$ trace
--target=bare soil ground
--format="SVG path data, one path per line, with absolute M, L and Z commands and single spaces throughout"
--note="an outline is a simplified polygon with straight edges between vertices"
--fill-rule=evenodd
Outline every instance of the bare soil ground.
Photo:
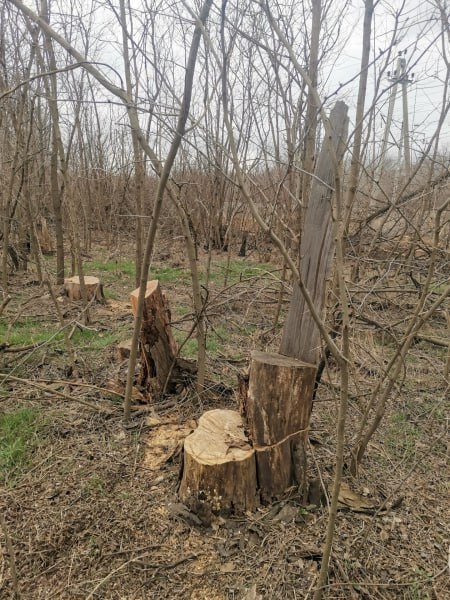
M 294 488 L 279 502 L 251 514 L 216 519 L 210 528 L 196 526 L 180 509 L 176 495 L 182 442 L 204 410 L 215 407 L 237 407 L 236 373 L 246 367 L 251 349 L 276 349 L 281 326 L 273 326 L 279 287 L 280 267 L 233 256 L 227 267 L 227 254 L 215 253 L 208 299 L 208 388 L 201 397 L 191 388 L 155 403 L 137 402 L 131 423 L 123 424 L 120 392 L 126 367 L 116 356 L 117 342 L 131 336 L 132 319 L 128 296 L 133 287 L 132 250 L 124 243 L 114 255 L 98 240 L 85 272 L 102 277 L 108 302 L 91 306 L 91 323 L 83 329 L 79 304 L 59 300 L 75 354 L 75 363 L 71 365 L 50 295 L 33 283 L 33 273 L 12 276 L 12 299 L 0 321 L 0 333 L 11 346 L 0 354 L 1 371 L 25 381 L 3 380 L 0 389 L 0 416 L 3 420 L 0 444 L 0 506 L 5 522 L 0 534 L 0 598 L 13 598 L 14 592 L 7 535 L 14 551 L 17 587 L 23 600 L 66 599 L 115 599 L 263 600 L 311 598 L 320 564 L 327 517 L 327 504 L 301 506 Z M 345 473 L 345 482 L 358 496 L 343 504 L 339 516 L 326 598 L 394 598 L 443 600 L 450 597 L 448 574 L 448 471 L 447 456 L 448 398 L 443 376 L 446 348 L 418 340 L 405 366 L 405 376 L 356 478 Z M 311 426 L 310 477 L 329 489 L 334 464 L 336 404 L 339 390 L 337 374 L 330 363 L 317 394 Z M 353 384 L 348 439 L 349 445 L 359 419 L 361 407 L 389 351 L 389 343 L 365 323 L 354 331 L 358 388 Z M 171 304 L 179 343 L 192 323 L 189 277 L 182 250 L 168 247 L 156 255 L 154 269 Z M 387 322 L 399 316 L 394 302 L 381 310 L 374 306 L 375 318 Z M 445 321 L 438 317 L 430 326 L 429 335 L 445 338 Z M 195 343 L 190 339 L 182 348 L 186 356 L 195 357 Z M 37 342 L 44 344 L 33 350 L 10 352 Z M 4 420 L 16 415 L 16 426 Z M 7 427 L 15 439 L 7 441 Z

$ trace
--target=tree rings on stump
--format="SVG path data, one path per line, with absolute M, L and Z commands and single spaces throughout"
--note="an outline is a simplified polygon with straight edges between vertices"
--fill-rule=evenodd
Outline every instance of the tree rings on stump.
M 84 281 L 87 299 L 89 301 L 95 297 L 96 301 L 103 302 L 104 300 L 103 286 L 97 277 L 89 276 L 84 276 Z M 81 285 L 79 276 L 72 276 L 74 277 L 64 279 L 64 290 L 67 297 L 73 301 L 78 301 L 82 299 Z
M 220 409 L 205 412 L 199 419 L 197 429 L 186 438 L 184 445 L 184 459 L 183 472 L 179 492 L 180 500 L 206 521 L 210 513 L 238 513 L 255 510 L 257 504 L 255 454 L 244 431 L 244 427 L 241 416 L 235 411 Z

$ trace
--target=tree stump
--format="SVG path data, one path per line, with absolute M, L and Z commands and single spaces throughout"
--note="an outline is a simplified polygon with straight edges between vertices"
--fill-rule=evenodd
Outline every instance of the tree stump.
M 161 290 L 158 279 L 147 282 L 143 313 L 143 320 L 140 334 L 141 368 L 140 385 L 158 394 L 175 392 L 178 384 L 185 383 L 196 371 L 195 365 L 177 356 L 178 350 L 171 328 L 171 314 L 168 302 Z M 133 314 L 136 315 L 139 292 L 139 287 L 132 292 L 130 296 Z
M 94 298 L 100 302 L 104 302 L 105 299 L 103 290 L 103 286 L 97 277 L 89 276 L 85 276 L 84 279 L 87 298 L 88 302 Z M 78 301 L 82 299 L 80 280 L 79 276 L 72 276 L 74 277 L 64 279 L 64 288 L 66 296 L 73 301 Z
M 119 361 L 123 361 L 129 358 L 131 353 L 131 348 L 132 342 L 131 338 L 126 340 L 122 341 L 117 345 L 116 354 L 118 362 Z
M 179 492 L 180 500 L 206 521 L 211 513 L 239 513 L 255 510 L 257 503 L 255 453 L 245 433 L 241 416 L 235 411 L 218 409 L 206 412 L 199 419 L 197 429 L 185 439 L 183 471 Z
M 306 476 L 304 465 L 304 454 L 312 405 L 312 394 L 315 380 L 316 366 L 275 353 L 266 353 L 254 351 L 251 358 L 247 395 L 242 400 L 241 410 L 247 425 L 248 434 L 256 454 L 257 476 L 262 501 L 267 502 L 278 497 L 290 486 L 296 484 L 305 488 Z

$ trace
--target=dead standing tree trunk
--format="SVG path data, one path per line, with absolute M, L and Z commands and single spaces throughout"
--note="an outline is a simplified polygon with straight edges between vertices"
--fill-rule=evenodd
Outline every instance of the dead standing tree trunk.
M 238 441 L 238 448 L 248 450 L 250 443 L 253 451 L 245 455 L 246 460 L 254 461 L 256 477 L 247 475 L 255 483 L 262 501 L 266 503 L 278 497 L 292 484 L 298 484 L 303 493 L 306 489 L 306 444 L 307 440 L 320 338 L 319 329 L 311 314 L 296 283 L 286 324 L 280 353 L 253 352 L 248 382 L 240 381 L 242 422 L 238 413 L 233 413 L 233 423 L 247 425 L 244 438 Z M 333 252 L 331 195 L 337 171 L 334 167 L 336 159 L 342 160 L 348 123 L 346 105 L 339 101 L 331 113 L 329 122 L 331 135 L 327 138 L 320 154 L 312 186 L 311 197 L 305 223 L 305 233 L 301 246 L 300 274 L 317 314 L 323 314 L 326 281 L 329 275 Z M 226 449 L 220 454 L 216 450 L 220 440 L 232 438 L 229 419 L 223 415 L 206 413 L 202 428 L 208 431 L 208 436 L 195 432 L 185 440 L 184 468 L 179 492 L 181 500 L 195 510 L 208 504 L 212 511 L 243 510 L 238 501 L 233 501 L 233 493 L 245 498 L 251 497 L 247 481 L 244 486 L 245 493 L 234 488 L 231 481 L 225 486 L 223 478 L 236 476 L 223 465 L 236 460 Z M 216 506 L 210 499 L 218 494 L 219 489 L 228 491 L 220 506 Z M 214 416 L 214 428 L 206 426 Z M 253 473 L 246 462 L 248 473 Z
M 292 484 L 297 484 L 304 499 L 307 492 L 306 465 L 306 447 L 312 403 L 315 375 L 320 345 L 320 331 L 308 307 L 299 285 L 295 284 L 283 332 L 279 354 L 255 352 L 252 356 L 250 367 L 248 392 L 244 404 L 244 416 L 249 426 L 249 435 L 256 448 L 258 482 L 262 499 L 267 501 L 280 495 Z M 319 156 L 313 181 L 300 249 L 300 274 L 318 315 L 322 315 L 324 310 L 326 283 L 329 277 L 334 249 L 332 230 L 333 209 L 331 201 L 336 174 L 332 158 L 333 153 L 341 162 L 348 128 L 347 107 L 344 102 L 337 102 L 330 115 L 331 137 L 325 141 Z
M 330 153 L 330 145 L 340 163 L 344 153 L 344 145 L 348 128 L 347 107 L 344 102 L 338 101 L 330 114 L 330 122 L 333 132 L 333 137 L 325 142 L 320 153 L 312 185 L 310 201 L 305 217 L 304 233 L 301 241 L 299 262 L 301 277 L 310 295 L 317 312 L 321 315 L 324 307 L 326 283 L 329 277 L 334 249 L 334 242 L 332 234 L 332 207 L 331 200 L 334 187 L 335 172 Z M 320 333 L 302 294 L 299 285 L 295 285 L 288 313 L 283 330 L 280 353 L 309 363 L 316 363 L 320 347 Z

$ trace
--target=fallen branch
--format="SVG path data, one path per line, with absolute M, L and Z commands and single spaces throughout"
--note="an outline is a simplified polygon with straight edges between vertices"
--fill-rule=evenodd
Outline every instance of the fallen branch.
M 442 347 L 447 348 L 450 346 L 450 341 L 446 341 L 445 339 L 437 338 L 432 337 L 420 334 L 415 334 L 414 339 L 414 340 L 426 342 L 431 344 L 434 345 Z
M 0 344 L 0 353 L 19 353 L 28 351 L 36 349 L 42 346 L 47 344 L 47 340 L 39 343 L 18 347 L 11 346 L 7 343 Z
M 7 529 L 5 520 L 2 511 L 0 511 L 0 525 L 4 535 L 5 539 L 6 547 L 8 552 L 9 558 L 10 570 L 12 583 L 14 594 L 14 599 L 19 600 L 20 596 L 17 573 L 16 566 L 15 555 L 14 550 L 10 536 Z
M 168 569 L 173 568 L 184 562 L 197 558 L 196 554 L 191 554 L 181 558 L 176 561 L 172 563 L 164 564 L 158 564 L 150 565 L 142 562 L 142 558 L 143 559 L 149 556 L 148 551 L 145 554 L 129 560 L 124 563 L 112 571 L 98 583 L 85 599 L 87 600 L 91 600 L 94 596 L 95 593 L 117 573 L 122 570 L 129 565 L 134 563 L 140 565 L 144 564 L 146 568 L 150 566 L 153 568 L 157 569 L 156 573 L 161 569 Z
M 118 396 L 124 399 L 124 394 L 114 390 L 107 388 L 96 386 L 96 385 L 83 382 L 79 382 L 66 380 L 58 380 L 40 379 L 36 379 L 32 380 L 40 383 L 45 383 L 65 385 L 80 387 L 84 387 L 96 390 L 101 392 Z
M 10 297 L 12 296 L 6 295 L 0 306 L 0 317 L 8 304 L 11 300 L 12 298 Z
M 5 376 L 4 382 L 7 379 L 13 381 L 26 384 L 41 390 L 46 393 L 49 393 L 67 400 L 79 403 L 92 409 L 96 411 L 102 410 L 101 411 L 107 414 L 113 414 L 113 411 L 104 407 L 99 404 L 95 404 L 80 398 L 75 397 L 59 391 L 53 389 L 48 386 L 42 385 L 32 380 L 20 378 L 6 374 L 0 374 Z M 109 393 L 115 393 L 114 391 Z

